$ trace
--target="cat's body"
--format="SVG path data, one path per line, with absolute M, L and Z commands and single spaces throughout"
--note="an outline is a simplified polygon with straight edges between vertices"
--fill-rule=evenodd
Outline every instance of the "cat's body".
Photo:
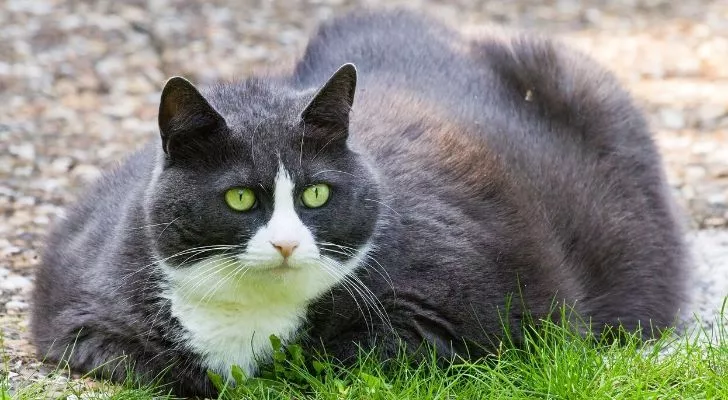
M 211 391 L 204 371 L 209 368 L 225 375 L 233 363 L 254 374 L 257 360 L 270 356 L 269 334 L 287 341 L 298 338 L 342 360 L 355 356 L 359 344 L 391 356 L 401 338 L 413 349 L 424 340 L 435 345 L 442 354 L 479 355 L 500 335 L 509 296 L 514 304 L 507 313 L 510 326 L 518 326 L 525 307 L 537 317 L 547 315 L 555 301 L 570 304 L 597 327 L 620 323 L 631 329 L 651 322 L 660 327 L 672 324 L 683 296 L 684 250 L 658 156 L 642 117 L 613 77 L 587 59 L 541 39 L 489 37 L 470 42 L 432 21 L 405 13 L 356 13 L 322 26 L 290 77 L 259 79 L 207 89 L 204 101 L 189 84 L 173 79 L 165 89 L 160 110 L 161 146 L 154 142 L 107 175 L 51 234 L 35 292 L 33 331 L 41 355 L 57 360 L 72 345 L 71 367 L 88 371 L 125 354 L 148 379 L 171 365 L 164 381 L 176 381 L 178 394 L 201 394 Z M 221 192 L 236 186 L 253 188 L 259 200 L 250 211 L 236 212 L 226 207 Z M 331 197 L 324 206 L 303 206 L 301 190 L 320 181 L 331 186 Z M 315 94 L 337 68 L 348 61 L 358 67 L 344 66 Z M 121 379 L 123 369 L 108 372 Z

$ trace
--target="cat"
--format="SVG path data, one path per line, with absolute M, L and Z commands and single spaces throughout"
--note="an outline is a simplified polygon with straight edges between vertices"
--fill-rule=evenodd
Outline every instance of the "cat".
M 684 300 L 687 260 L 680 224 L 651 134 L 643 116 L 612 75 L 589 58 L 550 39 L 519 33 L 468 38 L 427 16 L 401 11 L 356 11 L 322 24 L 290 74 L 255 78 L 198 89 L 182 77 L 170 78 L 162 92 L 159 113 L 160 140 L 153 141 L 101 178 L 51 231 L 35 283 L 31 328 L 39 355 L 49 361 L 67 360 L 71 368 L 120 381 L 126 378 L 127 369 L 116 365 L 124 359 L 138 379 L 168 383 L 178 396 L 214 396 L 207 369 L 227 377 L 233 364 L 252 376 L 271 355 L 270 334 L 320 350 L 343 362 L 355 359 L 360 349 L 375 349 L 382 358 L 394 356 L 402 344 L 413 353 L 426 342 L 444 357 L 480 357 L 502 336 L 504 323 L 515 328 L 528 319 L 550 316 L 554 304 L 569 304 L 597 331 L 619 323 L 627 329 L 671 326 Z M 509 307 L 509 299 L 525 307 Z

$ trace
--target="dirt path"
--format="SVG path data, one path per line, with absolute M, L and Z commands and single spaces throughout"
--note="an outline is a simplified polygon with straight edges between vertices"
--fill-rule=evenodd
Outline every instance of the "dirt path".
M 98 176 L 101 168 L 111 165 L 158 133 L 155 124 L 159 93 L 166 76 L 184 75 L 201 84 L 244 76 L 260 66 L 285 64 L 301 52 L 309 31 L 321 20 L 356 5 L 346 0 L 322 0 L 306 2 L 271 1 L 123 1 L 0 0 L 0 239 L 0 323 L 15 382 L 34 367 L 26 334 L 28 295 L 44 232 L 85 184 Z M 664 156 L 671 185 L 687 212 L 686 220 L 691 229 L 728 229 L 728 1 L 699 1 L 620 0 L 607 2 L 562 0 L 542 1 L 420 1 L 394 2 L 421 9 L 468 30 L 484 24 L 496 23 L 553 34 L 593 55 L 616 72 L 647 112 Z M 728 291 L 728 233 L 703 231 L 690 234 L 696 250 L 695 311 L 709 319 Z M 384 5 L 384 0 L 365 3 L 372 6 Z

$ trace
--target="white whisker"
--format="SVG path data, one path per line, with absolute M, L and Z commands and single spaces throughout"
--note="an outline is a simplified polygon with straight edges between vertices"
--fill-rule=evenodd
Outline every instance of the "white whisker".
M 344 174 L 349 175 L 356 178 L 357 177 L 356 175 L 345 171 L 337 170 L 321 170 L 323 171 L 318 171 L 312 174 L 311 177 L 313 177 L 319 174 L 330 172 L 334 172 Z
M 352 288 L 357 292 L 365 303 L 379 318 L 389 329 L 393 330 L 391 323 L 385 308 L 376 296 L 356 275 L 352 274 L 346 275 L 341 271 L 342 267 L 341 263 L 336 260 L 329 257 L 325 256 L 321 257 L 322 265 L 327 265 L 331 269 L 335 270 L 338 277 L 341 277 L 342 281 L 350 283 Z
M 372 261 L 378 265 L 376 267 L 365 260 L 361 260 L 365 267 L 368 267 L 376 272 L 385 280 L 394 293 L 395 289 L 391 277 L 384 266 L 371 255 L 371 251 L 367 252 L 348 246 L 340 245 L 328 242 L 319 242 L 319 247 L 326 251 L 351 257 L 356 256 L 362 256 Z M 333 246 L 337 247 L 337 250 L 332 249 L 326 246 Z
M 378 200 L 364 198 L 366 199 L 363 200 L 368 201 L 369 201 L 377 203 L 387 208 L 396 214 L 397 216 L 401 218 L 403 216 L 393 208 L 385 203 Z

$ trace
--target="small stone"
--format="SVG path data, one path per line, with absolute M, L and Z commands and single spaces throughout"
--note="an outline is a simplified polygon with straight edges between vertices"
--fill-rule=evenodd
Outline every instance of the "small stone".
M 686 120 L 684 115 L 681 111 L 673 109 L 667 108 L 662 108 L 659 113 L 661 122 L 665 128 L 675 130 L 679 130 L 684 128 L 686 124 Z
M 81 400 L 102 399 L 107 399 L 112 397 L 112 393 L 104 391 L 92 391 L 94 390 L 82 393 L 79 395 L 72 394 L 66 397 L 66 400 Z
M 706 155 L 711 154 L 716 152 L 716 145 L 714 142 L 707 140 L 703 141 L 699 141 L 694 143 L 691 150 L 693 154 L 700 155 Z
M 35 205 L 37 200 L 35 197 L 29 196 L 23 196 L 18 198 L 16 202 L 18 205 L 25 206 L 33 206 Z
M 728 116 L 728 105 L 716 104 L 705 104 L 698 109 L 697 114 L 699 122 L 699 126 L 705 128 L 712 128 L 718 126 L 720 123 L 722 118 Z
M 596 8 L 589 8 L 583 12 L 583 19 L 588 22 L 592 24 L 598 24 L 602 18 L 602 14 L 600 10 Z
M 31 289 L 32 283 L 28 278 L 21 276 L 7 276 L 0 284 L 0 290 L 9 291 L 21 290 L 25 291 Z
M 71 172 L 71 176 L 73 179 L 77 179 L 87 183 L 93 182 L 95 180 L 101 175 L 101 171 L 98 167 L 91 165 L 85 164 L 81 164 L 74 167 Z
M 123 118 L 128 117 L 132 115 L 136 108 L 137 102 L 131 99 L 124 99 L 112 105 L 102 107 L 101 112 L 112 117 L 117 118 Z
M 706 171 L 705 167 L 698 165 L 690 165 L 685 168 L 684 175 L 685 179 L 689 181 L 694 181 L 699 180 L 706 176 Z
M 696 197 L 696 193 L 694 188 L 689 185 L 685 185 L 680 191 L 685 200 L 689 200 L 693 199 Z
M 728 165 L 720 165 L 714 167 L 711 172 L 712 177 L 720 179 L 723 178 L 728 178 Z
M 726 220 L 724 218 L 720 217 L 708 217 L 703 221 L 705 226 L 708 228 L 715 228 L 724 226 L 726 224 Z
M 128 79 L 127 85 L 127 92 L 131 94 L 136 94 L 145 95 L 156 91 L 156 87 L 149 82 L 149 80 L 144 77 L 140 76 L 133 76 Z
M 29 142 L 25 142 L 20 144 L 10 145 L 9 148 L 10 153 L 16 156 L 21 159 L 30 160 L 34 159 L 36 154 L 34 145 Z
M 709 196 L 707 199 L 708 203 L 714 206 L 723 205 L 725 205 L 727 201 L 728 200 L 726 195 L 722 193 L 717 193 L 719 194 L 714 194 Z
M 671 170 L 667 170 L 666 172 L 667 176 L 667 180 L 669 185 L 674 188 L 678 188 L 682 186 L 684 182 L 682 178 L 675 174 L 675 171 Z
M 58 173 L 64 173 L 68 172 L 71 167 L 73 163 L 72 159 L 68 157 L 61 157 L 56 159 L 51 163 L 50 167 L 53 172 Z
M 7 302 L 5 306 L 7 311 L 10 311 L 21 312 L 25 310 L 29 307 L 28 303 L 21 301 L 16 300 L 12 300 Z
M 39 215 L 41 216 L 37 216 L 33 219 L 33 223 L 40 225 L 47 225 L 50 223 L 50 219 L 49 217 L 44 215 Z
M 23 250 L 16 246 L 9 246 L 0 250 L 0 257 L 8 257 L 19 253 Z
M 683 77 L 687 77 L 700 76 L 701 66 L 700 60 L 696 57 L 683 57 L 675 64 L 673 73 L 677 76 Z

